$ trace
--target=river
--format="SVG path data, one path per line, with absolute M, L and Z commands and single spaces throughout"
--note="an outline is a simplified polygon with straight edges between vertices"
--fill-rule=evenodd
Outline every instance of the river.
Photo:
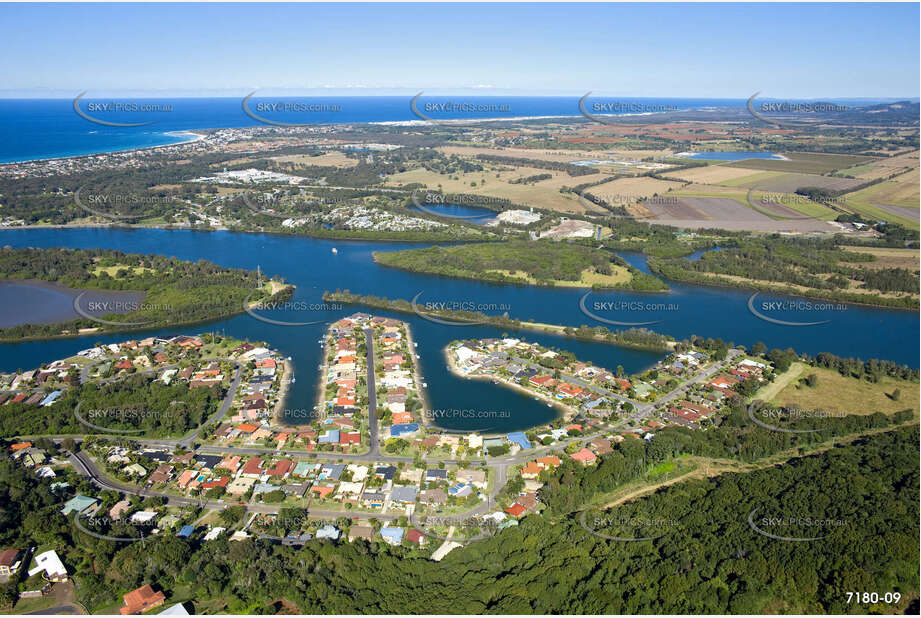
M 324 335 L 328 322 L 361 309 L 347 306 L 339 311 L 320 307 L 323 290 L 347 289 L 355 293 L 410 299 L 421 293 L 417 302 L 447 302 L 488 308 L 485 313 L 508 312 L 511 317 L 575 326 L 603 324 L 584 314 L 579 305 L 585 290 L 502 285 L 413 273 L 377 266 L 371 252 L 425 246 L 421 244 L 326 240 L 277 235 L 177 230 L 87 228 L 65 229 L 5 230 L 0 234 L 0 244 L 16 247 L 56 247 L 117 249 L 136 253 L 158 253 L 186 260 L 206 259 L 222 266 L 257 269 L 269 275 L 278 275 L 297 286 L 290 311 L 278 310 L 262 314 L 275 320 L 293 322 L 321 322 L 302 326 L 282 326 L 263 322 L 245 314 L 205 324 L 109 335 L 0 344 L 0 372 L 32 368 L 94 345 L 154 334 L 221 332 L 238 338 L 265 342 L 293 359 L 297 380 L 290 389 L 286 407 L 291 411 L 313 407 L 321 353 L 319 339 Z M 648 294 L 621 292 L 592 293 L 583 304 L 600 318 L 621 322 L 657 322 L 648 327 L 682 339 L 693 334 L 749 345 L 759 340 L 771 347 L 790 347 L 810 355 L 824 351 L 851 357 L 888 359 L 917 368 L 918 313 L 848 305 L 838 310 L 798 312 L 799 317 L 829 322 L 817 326 L 789 327 L 759 319 L 748 309 L 749 291 L 671 283 L 670 293 Z M 447 372 L 442 349 L 454 339 L 502 336 L 502 331 L 486 326 L 446 326 L 416 316 L 372 310 L 407 321 L 413 332 L 432 408 L 439 411 L 439 425 L 447 429 L 509 431 L 547 423 L 557 412 L 527 397 L 488 382 L 463 380 Z M 628 374 L 653 365 L 662 353 L 628 349 L 525 331 L 514 335 L 573 352 L 579 358 L 614 370 L 620 364 Z M 646 271 L 644 257 L 626 254 L 625 259 Z M 761 294 L 757 301 L 783 301 L 783 296 Z M 469 410 L 480 411 L 478 419 L 463 415 Z

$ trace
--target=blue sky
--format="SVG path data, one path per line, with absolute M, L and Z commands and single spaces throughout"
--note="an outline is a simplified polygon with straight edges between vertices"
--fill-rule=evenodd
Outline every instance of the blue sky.
M 481 93 L 580 94 L 587 92 L 656 97 L 744 98 L 759 90 L 763 97 L 919 97 L 919 4 L 776 4 L 334 4 L 0 4 L 0 39 L 5 49 L 0 85 L 5 96 L 40 94 L 71 97 L 85 89 L 95 95 L 143 90 L 174 93 L 238 95 L 254 88 L 313 90 L 353 94 L 477 88 Z

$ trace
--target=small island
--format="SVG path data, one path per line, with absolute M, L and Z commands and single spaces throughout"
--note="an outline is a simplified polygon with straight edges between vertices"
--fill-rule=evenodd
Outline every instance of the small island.
M 634 268 L 612 252 L 589 246 L 551 241 L 509 241 L 500 243 L 481 243 L 373 253 L 375 263 L 411 271 L 468 279 L 528 285 L 645 291 L 667 291 L 668 287 L 664 282 Z

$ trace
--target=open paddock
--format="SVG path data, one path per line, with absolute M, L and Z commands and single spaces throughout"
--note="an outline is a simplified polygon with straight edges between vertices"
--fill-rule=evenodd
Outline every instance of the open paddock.
M 687 169 L 669 173 L 665 172 L 669 178 L 676 178 L 694 183 L 705 184 L 720 184 L 729 181 L 743 182 L 747 179 L 760 174 L 753 174 L 750 170 L 731 167 L 722 164 L 703 167 Z
M 641 198 L 649 198 L 655 195 L 664 196 L 669 190 L 681 187 L 681 183 L 654 179 L 649 177 L 641 176 L 642 177 L 622 178 L 588 188 L 587 192 L 600 198 L 613 205 L 626 205 L 634 203 Z
M 333 151 L 316 156 L 304 154 L 285 155 L 270 158 L 272 160 L 281 163 L 292 163 L 296 165 L 318 166 L 329 167 L 353 167 L 357 165 L 358 159 L 347 157 L 343 152 Z
M 861 267 L 874 269 L 903 268 L 916 272 L 919 268 L 919 250 L 915 249 L 864 247 L 845 247 L 847 251 L 870 254 L 876 256 L 877 260 L 873 262 L 861 262 Z
M 491 165 L 488 170 L 479 172 L 457 173 L 450 175 L 433 172 L 422 168 L 406 171 L 389 177 L 386 186 L 393 187 L 414 183 L 420 183 L 433 190 L 449 193 L 462 193 L 474 195 L 482 195 L 507 200 L 511 203 L 565 213 L 584 213 L 588 210 L 574 195 L 560 193 L 559 188 L 563 186 L 572 186 L 586 181 L 581 179 L 587 177 L 573 177 L 563 172 L 521 167 L 516 167 L 513 171 L 498 172 L 500 177 Z M 552 178 L 529 184 L 511 184 L 509 180 L 550 172 Z
M 872 162 L 878 160 L 871 157 L 852 155 L 790 152 L 792 153 L 783 153 L 787 160 L 771 159 L 748 159 L 731 162 L 728 166 L 737 168 L 810 174 L 820 174 L 829 173 L 841 169 Z
M 812 174 L 786 173 L 767 178 L 753 184 L 752 188 L 759 190 L 780 193 L 795 193 L 798 188 L 816 187 L 833 191 L 847 191 L 866 182 L 861 180 L 840 177 L 824 176 Z
M 809 219 L 776 220 L 741 203 L 735 199 L 723 197 L 679 197 L 676 203 L 648 202 L 644 205 L 657 217 L 650 223 L 656 223 L 691 229 L 714 228 L 729 230 L 749 230 L 759 232 L 832 232 L 836 229 L 828 222 Z M 785 216 L 800 216 L 794 210 L 777 205 L 772 205 L 772 210 L 784 211 Z

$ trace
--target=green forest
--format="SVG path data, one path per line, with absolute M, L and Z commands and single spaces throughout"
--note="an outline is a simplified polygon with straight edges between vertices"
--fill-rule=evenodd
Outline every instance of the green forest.
M 848 251 L 834 239 L 807 239 L 775 236 L 733 240 L 732 246 L 704 253 L 699 260 L 688 260 L 681 257 L 654 257 L 649 260 L 649 269 L 664 278 L 695 283 L 717 283 L 755 289 L 779 289 L 783 286 L 801 286 L 809 289 L 813 297 L 826 299 L 905 308 L 918 308 L 919 274 L 904 268 L 871 269 L 864 266 L 876 259 L 870 254 Z M 725 275 L 755 280 L 736 283 L 725 279 L 717 279 L 713 275 Z M 882 297 L 882 293 L 897 294 L 893 297 Z
M 92 425 L 116 432 L 125 432 L 128 437 L 148 437 L 153 438 L 181 436 L 196 427 L 217 410 L 224 395 L 218 387 L 202 387 L 190 388 L 188 384 L 177 381 L 167 385 L 149 375 L 133 375 L 126 378 L 104 384 L 89 383 L 70 387 L 52 406 L 43 407 L 21 403 L 8 403 L 0 416 L 0 437 L 23 435 L 91 434 L 103 432 Z
M 253 302 L 268 300 L 268 291 L 258 284 L 266 278 L 253 271 L 221 267 L 204 260 L 192 262 L 156 255 L 130 254 L 115 250 L 33 249 L 7 249 L 0 249 L 0 280 L 37 280 L 56 283 L 72 289 L 141 292 L 144 298 L 133 305 L 137 310 L 124 313 L 113 313 L 98 317 L 111 321 L 127 323 L 144 323 L 144 327 L 171 326 L 209 320 L 243 312 L 243 303 L 248 298 Z M 119 326 L 85 318 L 80 318 L 65 323 L 43 324 L 28 324 L 0 329 L 0 339 L 12 339 L 52 337 L 86 328 L 94 328 L 106 332 L 129 330 L 133 326 Z M 289 286 L 275 295 L 274 301 L 292 293 Z

